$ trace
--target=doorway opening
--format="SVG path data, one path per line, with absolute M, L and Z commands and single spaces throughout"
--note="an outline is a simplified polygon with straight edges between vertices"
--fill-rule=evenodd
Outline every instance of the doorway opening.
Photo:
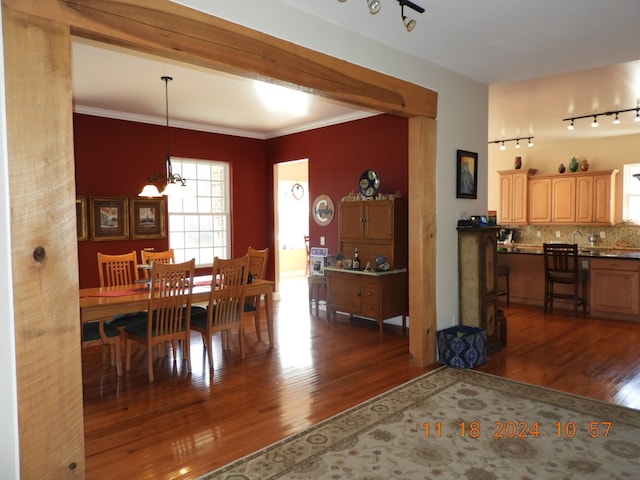
M 294 295 L 299 295 L 303 289 L 306 293 L 306 270 L 308 263 L 305 236 L 309 236 L 309 202 L 308 159 L 302 159 L 274 164 L 274 192 L 275 246 L 275 271 L 277 290 L 281 296 Z

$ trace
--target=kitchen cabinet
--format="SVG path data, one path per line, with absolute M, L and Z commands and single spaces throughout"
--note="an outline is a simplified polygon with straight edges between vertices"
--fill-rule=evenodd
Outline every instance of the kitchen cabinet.
M 517 170 L 502 171 L 498 172 L 500 177 L 500 184 L 499 223 L 503 225 L 524 224 L 528 223 L 528 198 L 529 176 L 534 174 L 538 170 L 534 169 L 523 169 Z
M 404 197 L 384 200 L 344 200 L 339 203 L 339 250 L 348 258 L 352 258 L 354 251 L 358 249 L 362 267 L 369 262 L 375 268 L 375 258 L 380 255 L 384 255 L 392 269 L 407 267 L 408 234 L 407 213 L 407 206 Z
M 528 196 L 528 223 L 534 224 L 593 225 L 614 225 L 615 205 L 615 180 L 618 170 L 609 170 L 594 172 L 582 172 L 537 176 L 529 177 Z
M 575 223 L 575 209 L 576 205 L 575 198 L 576 182 L 575 177 L 566 175 L 552 178 L 551 185 L 552 202 L 551 219 L 552 223 Z
M 496 274 L 497 260 L 497 238 L 498 228 L 488 227 L 481 228 L 458 228 L 459 296 L 460 323 L 464 325 L 486 329 L 487 335 L 487 352 L 494 352 L 500 349 L 506 342 L 506 338 L 501 337 L 506 334 L 497 327 L 497 278 Z
M 625 320 L 632 320 L 637 321 L 640 314 L 640 260 L 628 260 L 617 258 L 599 258 L 590 260 L 590 312 L 592 316 Z
M 549 224 L 551 221 L 552 192 L 551 183 L 551 178 L 538 178 L 532 177 L 529 181 L 529 224 Z
M 366 272 L 326 267 L 325 272 L 327 279 L 327 318 L 332 319 L 336 312 L 344 312 L 356 316 L 374 319 L 378 324 L 381 333 L 383 328 L 383 320 L 401 315 L 403 328 L 406 328 L 406 317 L 408 313 L 408 279 L 407 270 L 403 269 L 385 272 Z
M 583 224 L 592 224 L 611 225 L 615 223 L 614 217 L 615 213 L 615 179 L 618 172 L 616 169 L 611 171 L 599 172 L 591 175 L 585 174 L 576 177 L 576 223 Z

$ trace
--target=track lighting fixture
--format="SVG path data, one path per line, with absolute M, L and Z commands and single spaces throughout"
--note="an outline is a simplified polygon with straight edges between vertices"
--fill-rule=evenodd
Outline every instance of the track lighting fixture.
M 614 116 L 613 124 L 616 125 L 621 123 L 619 116 L 619 114 L 629 112 L 636 111 L 636 117 L 633 121 L 640 122 L 640 106 L 636 106 L 638 107 L 633 108 L 618 110 L 608 111 L 600 113 L 564 118 L 563 121 L 570 122 L 566 129 L 570 130 L 574 130 L 574 121 L 580 119 L 589 118 L 593 118 L 593 123 L 592 121 L 591 126 L 595 128 L 599 126 L 598 117 L 601 116 Z
M 367 4 L 370 12 L 372 14 L 376 14 L 381 8 L 381 1 L 379 0 L 367 0 Z
M 409 0 L 397 0 L 401 8 L 401 18 L 407 32 L 411 32 L 415 27 L 417 23 L 416 20 L 406 16 L 404 13 L 404 7 L 406 6 L 414 10 L 419 13 L 424 13 L 425 9 Z M 381 0 L 366 0 L 369 11 L 371 14 L 375 14 L 379 12 L 382 4 Z M 342 3 L 346 2 L 346 0 L 337 0 Z
M 509 142 L 514 141 L 516 142 L 515 148 L 520 148 L 521 146 L 519 142 L 521 141 L 519 140 L 528 140 L 527 146 L 529 147 L 533 147 L 533 143 L 532 139 L 535 137 L 516 137 L 518 138 L 513 138 L 501 140 L 496 140 L 488 142 L 490 144 L 500 144 L 500 150 L 504 150 L 506 149 L 505 142 Z

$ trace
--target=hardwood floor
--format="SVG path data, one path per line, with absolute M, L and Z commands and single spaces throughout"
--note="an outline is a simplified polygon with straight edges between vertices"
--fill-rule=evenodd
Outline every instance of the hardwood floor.
M 210 375 L 206 355 L 199 336 L 192 335 L 192 372 L 188 375 L 181 360 L 175 365 L 165 357 L 155 359 L 155 383 L 148 382 L 143 351 L 138 351 L 132 360 L 131 370 L 119 379 L 113 368 L 103 364 L 100 347 L 83 350 L 83 370 L 87 479 L 144 478 L 152 479 L 195 478 L 233 460 L 285 437 L 437 367 L 423 368 L 409 366 L 408 338 L 398 326 L 388 325 L 381 336 L 373 322 L 343 317 L 332 323 L 326 321 L 322 309 L 318 318 L 308 312 L 306 282 L 283 287 L 283 299 L 275 305 L 276 347 L 269 350 L 265 326 L 262 334 L 263 342 L 258 342 L 251 322 L 247 319 L 245 360 L 240 359 L 237 336 L 231 339 L 232 351 L 222 354 L 218 337 L 214 344 L 214 373 Z M 640 324 L 570 317 L 562 314 L 544 315 L 537 308 L 513 306 L 504 309 L 508 320 L 508 347 L 493 355 L 477 370 L 640 409 Z

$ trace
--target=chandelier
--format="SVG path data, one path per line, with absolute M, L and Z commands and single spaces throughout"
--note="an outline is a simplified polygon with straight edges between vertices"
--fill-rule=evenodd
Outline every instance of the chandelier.
M 165 83 L 165 99 L 166 121 L 165 125 L 166 139 L 166 173 L 157 172 L 151 176 L 147 178 L 147 183 L 138 195 L 142 197 L 160 197 L 163 195 L 182 195 L 184 191 L 181 187 L 186 187 L 186 180 L 179 175 L 172 172 L 170 152 L 170 134 L 169 121 L 168 98 L 168 82 L 174 80 L 170 76 L 162 76 L 161 78 Z M 161 193 L 156 185 L 163 185 L 163 190 Z

